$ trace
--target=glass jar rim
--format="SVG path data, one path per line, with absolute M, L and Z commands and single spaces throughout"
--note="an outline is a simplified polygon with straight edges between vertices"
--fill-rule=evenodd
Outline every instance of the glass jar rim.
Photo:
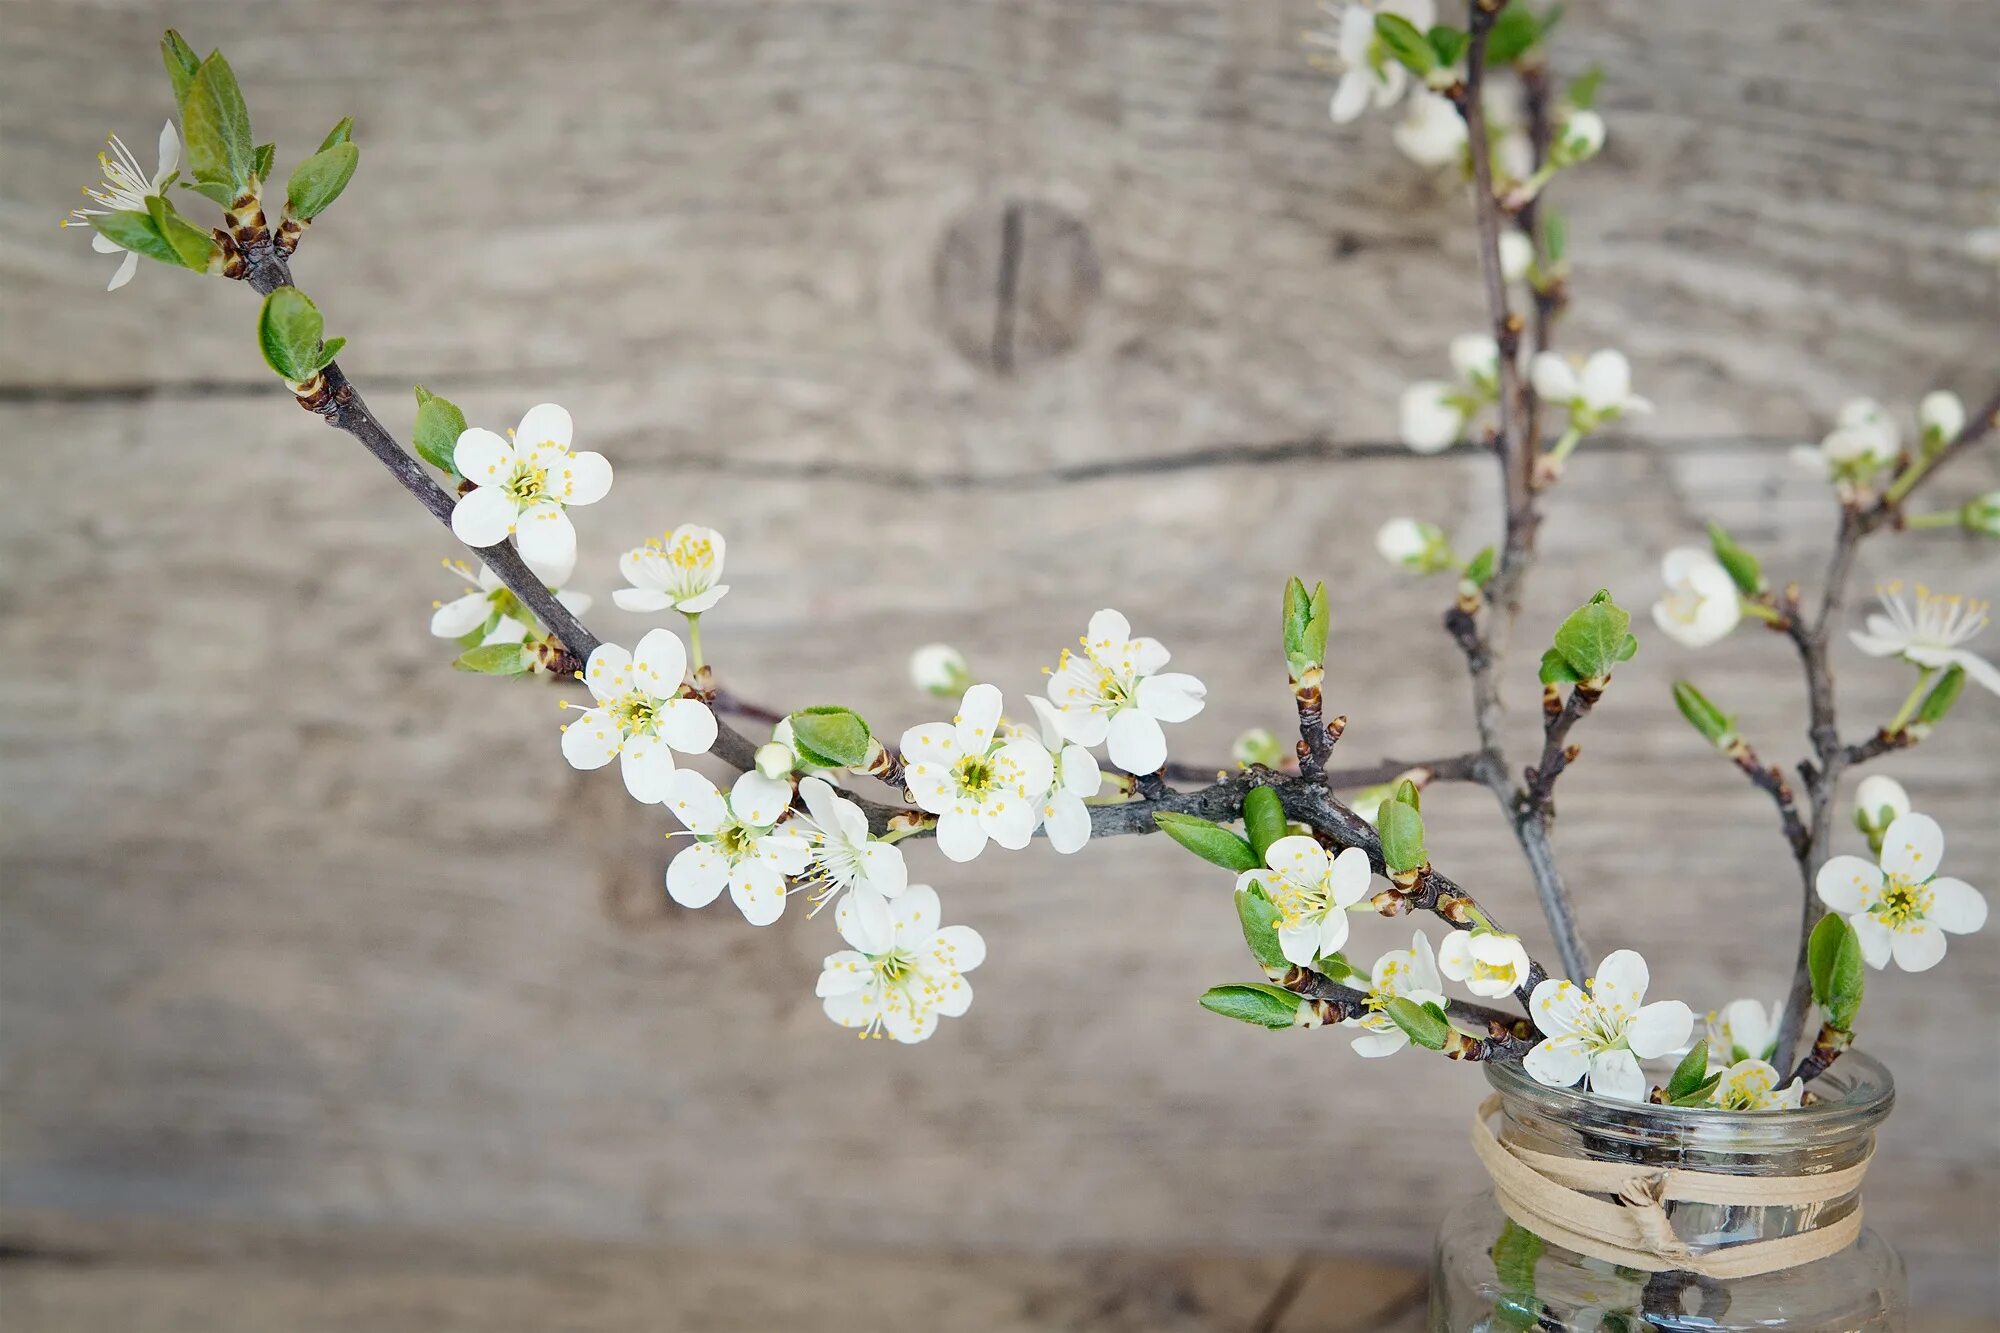
M 1813 1084 L 1819 1099 L 1797 1108 L 1779 1111 L 1728 1111 L 1710 1107 L 1683 1107 L 1615 1099 L 1574 1087 L 1553 1087 L 1536 1081 L 1517 1061 L 1489 1062 L 1485 1071 L 1490 1085 L 1502 1095 L 1534 1099 L 1552 1113 L 1578 1117 L 1609 1115 L 1625 1117 L 1641 1111 L 1653 1124 L 1728 1138 L 1772 1138 L 1789 1136 L 1792 1131 L 1818 1136 L 1871 1128 L 1889 1114 L 1895 1098 L 1893 1079 L 1886 1065 L 1861 1051 L 1847 1051 Z

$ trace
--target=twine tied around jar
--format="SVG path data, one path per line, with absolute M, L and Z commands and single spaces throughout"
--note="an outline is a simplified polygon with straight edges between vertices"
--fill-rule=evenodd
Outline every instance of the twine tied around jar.
M 1532 1150 L 1495 1135 L 1489 1123 L 1501 1103 L 1497 1094 L 1482 1102 L 1474 1116 L 1472 1144 L 1494 1185 L 1499 1206 L 1515 1223 L 1552 1242 L 1594 1259 L 1648 1272 L 1682 1270 L 1725 1281 L 1803 1265 L 1839 1252 L 1855 1240 L 1862 1224 L 1860 1200 L 1838 1220 L 1786 1236 L 1727 1245 L 1698 1254 L 1674 1233 L 1665 1204 L 1675 1200 L 1724 1205 L 1798 1207 L 1840 1199 L 1859 1187 L 1873 1153 L 1848 1168 L 1810 1175 L 1772 1176 L 1735 1175 L 1593 1160 Z

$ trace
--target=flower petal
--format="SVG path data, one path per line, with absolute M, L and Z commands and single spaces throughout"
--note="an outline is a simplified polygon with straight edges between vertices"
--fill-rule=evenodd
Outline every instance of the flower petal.
M 1166 761 L 1167 749 L 1164 734 L 1158 721 L 1139 708 L 1125 708 L 1111 718 L 1107 732 L 1108 752 L 1111 761 L 1127 772 L 1140 777 L 1158 772 Z
M 1606 956 L 1599 964 L 1590 986 L 1591 998 L 1601 1006 L 1623 1006 L 1627 1015 L 1635 1013 L 1643 1003 L 1649 983 L 1649 972 L 1643 957 L 1634 950 L 1617 950 Z
M 861 990 L 872 978 L 872 972 L 866 956 L 854 950 L 840 950 L 826 957 L 823 962 L 823 969 L 814 992 L 821 998 L 838 995 L 851 995 Z
M 774 923 L 783 915 L 786 897 L 784 877 L 772 865 L 753 857 L 738 861 L 731 873 L 729 881 L 732 899 L 750 924 L 762 926 Z
M 969 811 L 954 810 L 940 814 L 935 836 L 940 850 L 950 860 L 961 863 L 973 860 L 984 848 L 988 840 L 988 834 L 978 815 Z
M 1551 1036 L 1577 1033 L 1580 1029 L 1587 999 L 1583 989 L 1567 979 L 1550 978 L 1543 981 L 1534 988 L 1530 998 L 1530 1010 L 1534 1023 Z
M 1564 1033 L 1549 1037 L 1532 1048 L 1523 1059 L 1523 1068 L 1539 1082 L 1552 1087 L 1572 1087 L 1590 1071 L 1591 1063 L 1582 1038 L 1576 1034 Z
M 1907 972 L 1923 972 L 1936 965 L 1944 957 L 1947 946 L 1945 933 L 1928 920 L 1915 920 L 1892 932 L 1890 944 L 1892 957 L 1898 966 Z
M 556 497 L 567 505 L 588 505 L 602 499 L 612 486 L 613 470 L 607 459 L 600 453 L 586 451 L 570 454 L 567 481 L 562 493 Z
M 694 699 L 682 698 L 667 701 L 659 707 L 658 736 L 675 750 L 688 754 L 705 754 L 713 747 L 718 735 L 718 725 L 713 713 L 706 704 Z
M 732 785 L 728 806 L 738 820 L 746 824 L 761 826 L 774 824 L 789 806 L 792 798 L 792 787 L 788 781 L 770 778 L 752 768 L 740 775 Z
M 844 1028 L 865 1028 L 874 1020 L 880 1008 L 879 986 L 875 985 L 872 970 L 863 967 L 864 982 L 861 988 L 847 991 L 837 991 L 823 996 L 822 1007 L 828 1017 Z
M 907 867 L 901 849 L 894 844 L 878 841 L 869 841 L 860 848 L 860 878 L 866 885 L 885 897 L 893 899 L 905 892 L 907 885 Z
M 528 450 L 550 445 L 565 449 L 569 447 L 573 438 L 573 424 L 571 416 L 564 408 L 552 403 L 542 403 L 530 408 L 521 420 L 515 434 L 517 448 Z
M 671 599 L 664 593 L 657 590 L 641 588 L 615 589 L 611 596 L 615 605 L 626 611 L 642 613 L 665 611 L 673 605 Z
M 1191 674 L 1172 672 L 1145 677 L 1139 681 L 1136 696 L 1139 709 L 1163 722 L 1177 723 L 1188 720 L 1202 711 L 1205 702 L 1206 686 Z
M 525 560 L 550 563 L 576 560 L 576 532 L 562 505 L 552 501 L 543 500 L 522 510 L 515 521 L 516 545 Z
M 1598 409 L 1622 406 L 1630 393 L 1630 367 L 1626 357 L 1616 350 L 1604 349 L 1590 354 L 1583 367 L 1580 382 L 1582 395 L 1589 406 Z
M 660 737 L 640 735 L 628 738 L 621 752 L 621 770 L 628 792 L 638 801 L 649 804 L 663 802 L 671 792 L 668 783 L 676 767 L 672 749 Z
M 1887 967 L 1892 955 L 1892 933 L 1879 917 L 1871 913 L 1859 912 L 1848 917 L 1859 943 L 1864 961 L 1872 968 L 1879 970 Z
M 615 699 L 629 691 L 632 685 L 631 654 L 620 645 L 603 643 L 593 650 L 586 663 L 585 682 L 596 700 L 603 702 Z
M 515 453 L 511 443 L 493 431 L 473 426 L 463 431 L 455 442 L 453 452 L 453 466 L 461 476 L 480 487 L 493 486 L 506 479 L 515 462 Z
M 1567 404 L 1581 395 L 1575 371 L 1566 359 L 1554 352 L 1542 352 L 1535 356 L 1530 367 L 1530 378 L 1535 394 L 1544 401 L 1561 405 Z
M 729 821 L 729 810 L 714 783 L 702 774 L 691 769 L 675 768 L 664 781 L 662 802 L 685 827 L 698 834 L 715 834 Z
M 622 747 L 622 736 L 604 708 L 594 708 L 582 712 L 570 720 L 561 733 L 561 749 L 567 761 L 576 769 L 591 770 L 607 765 Z
M 836 928 L 849 944 L 864 953 L 873 956 L 888 952 L 896 943 L 895 931 L 887 900 L 871 889 L 858 886 L 843 894 L 836 908 Z
M 936 930 L 921 951 L 918 961 L 921 968 L 930 973 L 963 973 L 977 968 L 985 959 L 987 950 L 982 936 L 970 926 L 957 925 Z
M 518 512 L 515 502 L 503 491 L 495 487 L 478 487 L 459 498 L 452 512 L 451 524 L 454 535 L 467 545 L 476 548 L 490 547 L 504 541 L 515 526 Z
M 442 604 L 435 610 L 429 629 L 434 636 L 450 639 L 459 638 L 481 627 L 491 615 L 492 605 L 487 593 L 473 592 Z
M 1960 934 L 1976 932 L 1984 926 L 1987 915 L 1987 902 L 1979 891 L 1964 881 L 1950 877 L 1938 877 L 1926 886 L 1935 898 L 1925 917 L 1942 930 Z
M 1087 843 L 1092 831 L 1091 813 L 1082 799 L 1071 792 L 1059 790 L 1047 798 L 1042 807 L 1041 820 L 1050 845 L 1057 853 L 1066 855 L 1078 851 Z
M 1129 622 L 1125 616 L 1114 609 L 1106 608 L 1094 613 L 1088 624 L 1085 637 L 1085 648 L 1093 654 L 1103 650 L 1120 648 L 1132 640 Z
M 685 907 L 699 909 L 713 902 L 730 880 L 729 858 L 711 844 L 697 842 L 685 847 L 668 864 L 665 877 L 665 887 L 672 900 Z
M 1943 851 L 1943 836 L 1940 826 L 1929 816 L 1913 813 L 1897 818 L 1884 833 L 1881 855 L 1881 870 L 1886 875 L 1904 877 L 1918 884 L 1937 874 Z
M 883 1030 L 899 1043 L 914 1044 L 925 1040 L 934 1033 L 939 1019 L 939 1013 L 935 1007 L 912 1008 L 908 1003 L 893 1003 L 886 1010 L 883 1021 Z
M 1632 1051 L 1621 1049 L 1598 1051 L 1590 1057 L 1590 1089 L 1599 1095 L 1629 1102 L 1644 1102 L 1648 1093 L 1648 1081 Z
M 961 753 L 976 756 L 984 756 L 996 736 L 1003 705 L 1001 691 L 995 686 L 983 683 L 974 685 L 965 691 L 954 724 L 954 732 L 957 748 Z
M 679 638 L 669 629 L 655 628 L 641 638 L 633 650 L 633 673 L 638 686 L 651 696 L 662 699 L 671 698 L 684 683 L 687 665 L 686 651 Z
M 1689 1044 L 1693 1028 L 1694 1017 L 1689 1006 L 1679 1000 L 1667 1000 L 1645 1005 L 1637 1011 L 1626 1030 L 1626 1041 L 1632 1052 L 1641 1059 L 1653 1059 L 1684 1048 Z
M 989 836 L 1002 847 L 1011 850 L 1019 850 L 1026 847 L 1040 821 L 1042 808 L 1035 798 L 1015 795 L 1000 799 L 980 812 L 978 819 Z
M 1362 1058 L 1381 1058 L 1393 1055 L 1407 1047 L 1410 1038 L 1400 1028 L 1393 1026 L 1381 1031 L 1365 1031 L 1352 1039 L 1351 1046 L 1354 1052 Z
M 1321 941 L 1321 925 L 1317 920 L 1302 925 L 1282 927 L 1277 932 L 1282 955 L 1290 962 L 1301 967 L 1309 967 L 1318 955 Z
M 1882 889 L 1884 881 L 1881 872 L 1875 864 L 1856 856 L 1843 855 L 1830 858 L 1821 866 L 1815 878 L 1815 888 L 1820 899 L 1833 911 L 1848 914 L 1862 911 Z
M 1357 847 L 1347 847 L 1334 857 L 1328 871 L 1328 886 L 1333 902 L 1343 909 L 1357 903 L 1367 894 L 1372 878 L 1372 870 L 1366 853 Z

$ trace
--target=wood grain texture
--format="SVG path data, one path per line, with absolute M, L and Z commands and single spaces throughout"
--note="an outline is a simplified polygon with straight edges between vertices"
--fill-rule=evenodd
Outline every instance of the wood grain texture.
M 853 1043 L 824 1021 L 808 991 L 831 929 L 794 919 L 768 931 L 662 904 L 663 819 L 558 759 L 551 694 L 452 675 L 423 625 L 452 544 L 347 442 L 291 408 L 253 358 L 249 295 L 156 270 L 103 299 L 107 263 L 50 225 L 105 127 L 142 141 L 166 102 L 153 47 L 163 7 L 3 3 L 0 421 L 17 508 L 0 530 L 5 685 L 0 965 L 9 1208 L 714 1245 L 1341 1248 L 1412 1261 L 1472 1165 L 1461 1131 L 1477 1077 L 1412 1059 L 1360 1067 L 1335 1034 L 1253 1034 L 1199 1013 L 1192 996 L 1245 970 L 1221 882 L 1158 841 L 947 866 L 927 847 L 913 863 L 992 944 L 973 1013 L 916 1051 Z M 944 637 L 1016 695 L 1108 599 L 1212 685 L 1210 710 L 1172 736 L 1179 756 L 1221 755 L 1241 727 L 1282 724 L 1288 702 L 1271 629 L 1283 575 L 1330 576 L 1341 655 L 1328 686 L 1357 756 L 1464 744 L 1464 681 L 1432 586 L 1411 594 L 1369 552 L 1375 522 L 1408 511 L 1484 534 L 1496 519 L 1485 467 L 1326 444 L 1386 433 L 1396 392 L 1478 316 L 1460 204 L 1396 159 L 1381 128 L 1337 133 L 1291 39 L 1302 12 L 1211 3 L 395 5 L 218 2 L 171 16 L 201 46 L 223 40 L 285 165 L 345 111 L 360 113 L 362 175 L 307 241 L 298 266 L 385 420 L 406 429 L 414 380 L 500 427 L 543 397 L 566 403 L 621 479 L 584 524 L 585 583 L 604 593 L 616 550 L 683 519 L 725 530 L 735 591 L 704 629 L 727 680 L 757 698 L 853 703 L 889 732 L 937 713 L 899 684 L 908 647 Z M 1579 257 L 1575 347 L 1614 339 L 1631 353 L 1668 445 L 1585 452 L 1562 492 L 1529 622 L 1543 628 L 1600 584 L 1642 606 L 1658 555 L 1717 516 L 1781 575 L 1811 577 L 1833 521 L 1825 495 L 1748 437 L 1806 438 L 1852 392 L 1906 406 L 1936 383 L 1976 394 L 1993 371 L 1995 281 L 1957 251 L 2000 189 L 1992 75 L 2000 45 L 1984 4 L 1607 6 L 1573 18 L 1560 61 L 1612 65 L 1608 159 L 1563 197 Z M 1702 1005 L 1781 988 L 1797 897 L 1768 805 L 1675 719 L 1665 684 L 1691 670 L 1773 759 L 1795 756 L 1802 718 L 1787 644 L 1749 629 L 1697 659 L 1653 637 L 1578 735 L 1585 753 L 1560 790 L 1557 842 L 1599 948 L 1653 939 L 1658 989 Z M 1872 977 L 1864 1040 L 1904 1081 L 1869 1203 L 1910 1259 L 1920 1299 L 1973 1311 L 1995 1308 L 1995 1070 L 1972 1069 L 1940 996 L 1988 1024 L 2000 1011 L 2000 960 L 1974 937 L 1928 977 Z M 1085 227 L 1100 276 L 1070 343 L 1002 375 L 961 351 L 941 310 L 937 257 L 953 221 L 1040 199 Z M 1951 866 L 1993 887 L 1996 709 L 1970 697 L 1956 735 L 1886 764 L 1949 829 Z M 1487 797 L 1468 789 L 1427 801 L 1441 861 L 1523 921 L 1532 896 Z M 1914 536 L 1873 544 L 1862 571 L 1996 592 L 1992 549 Z M 1837 653 L 1852 732 L 1894 709 L 1902 673 Z M 1940 488 L 1961 496 L 2000 477 L 1990 450 Z M 645 625 L 606 607 L 592 624 L 627 639 Z M 1532 662 L 1508 680 L 1530 730 Z M 865 541 L 830 540 L 827 513 L 865 524 Z M 1363 953 L 1404 942 L 1387 924 L 1362 934 Z M 1058 292 L 1071 263 L 1016 290 Z

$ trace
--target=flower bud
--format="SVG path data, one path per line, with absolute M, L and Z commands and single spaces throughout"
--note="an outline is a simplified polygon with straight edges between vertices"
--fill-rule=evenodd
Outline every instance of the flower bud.
M 947 644 L 933 643 L 919 647 L 912 652 L 908 665 L 909 677 L 917 689 L 938 697 L 958 698 L 973 683 L 967 660 L 958 650 Z
M 1411 451 L 1423 454 L 1436 453 L 1448 448 L 1460 438 L 1465 428 L 1467 418 L 1451 385 L 1442 381 L 1428 380 L 1412 384 L 1402 394 L 1399 405 L 1399 438 Z
M 755 753 L 754 761 L 756 769 L 762 776 L 774 780 L 784 779 L 792 773 L 796 760 L 795 754 L 787 745 L 774 741 L 761 746 Z
M 1728 751 L 1737 739 L 1735 721 L 1715 706 L 1689 681 L 1682 680 L 1674 682 L 1672 689 L 1674 700 L 1687 721 L 1719 750 Z
M 1535 245 L 1525 233 L 1510 230 L 1502 233 L 1499 239 L 1499 257 L 1503 279 L 1508 282 L 1517 282 L 1525 279 L 1536 260 Z
M 1449 345 L 1449 358 L 1456 373 L 1465 381 L 1489 393 L 1496 389 L 1499 364 L 1499 351 L 1497 342 L 1491 335 L 1483 333 L 1470 333 L 1454 336 Z
M 1967 674 L 1963 666 L 1952 665 L 1925 698 L 1906 729 L 1918 739 L 1927 736 L 1936 724 L 1943 719 L 1956 702 L 1963 688 Z
M 1960 519 L 1963 526 L 1970 531 L 2000 538 L 2000 490 L 1995 490 L 1974 498 L 1966 503 L 1961 510 Z
M 1255 728 L 1241 733 L 1232 744 L 1232 757 L 1240 764 L 1247 766 L 1259 765 L 1270 768 L 1277 768 L 1282 763 L 1284 752 L 1276 736 L 1267 728 Z
M 1606 139 L 1606 126 L 1601 116 L 1589 110 L 1573 110 L 1564 121 L 1558 137 L 1552 148 L 1551 159 L 1555 165 L 1566 167 L 1588 160 L 1600 151 Z
M 1924 446 L 1927 451 L 1940 448 L 1956 439 L 1964 427 L 1966 414 L 1961 400 L 1954 394 L 1944 389 L 1928 393 L 1920 402 L 1918 416 Z
M 1419 574 L 1428 574 L 1452 567 L 1453 559 L 1447 537 L 1437 526 L 1406 517 L 1396 517 L 1385 522 L 1376 534 L 1376 549 L 1383 558 L 1393 564 Z
M 1894 778 L 1876 774 L 1865 779 L 1858 786 L 1855 797 L 1855 826 L 1867 836 L 1872 850 L 1879 852 L 1883 834 L 1894 820 L 1911 812 L 1911 802 L 1904 788 Z

